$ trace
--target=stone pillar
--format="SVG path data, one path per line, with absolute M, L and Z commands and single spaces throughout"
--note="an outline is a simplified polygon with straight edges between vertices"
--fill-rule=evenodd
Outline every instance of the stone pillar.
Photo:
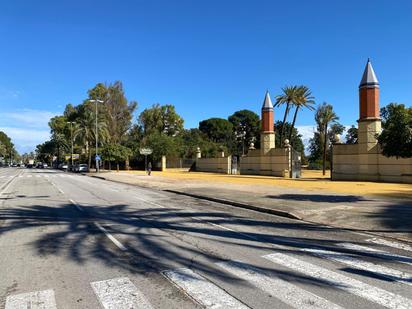
M 166 170 L 166 156 L 163 155 L 161 159 L 161 170 L 162 172 Z
M 264 101 L 261 112 L 261 120 L 262 124 L 261 131 L 261 155 L 267 155 L 271 149 L 275 148 L 275 143 L 274 120 L 274 115 L 273 106 L 268 91 L 266 93 Z

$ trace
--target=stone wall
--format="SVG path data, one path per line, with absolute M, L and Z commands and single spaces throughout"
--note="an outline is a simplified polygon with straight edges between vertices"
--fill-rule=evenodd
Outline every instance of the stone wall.
M 288 148 L 272 148 L 267 155 L 262 156 L 261 151 L 259 150 L 253 150 L 249 151 L 248 155 L 240 158 L 240 174 L 246 174 L 265 175 L 283 177 L 289 177 L 290 165 L 290 152 Z
M 205 172 L 210 172 L 219 173 L 230 174 L 231 170 L 231 156 L 226 156 L 228 157 L 208 158 L 200 158 L 196 159 L 196 171 Z
M 378 144 L 375 145 L 367 150 L 363 145 L 356 144 L 352 145 L 340 144 L 335 144 L 333 147 L 333 162 L 332 179 L 337 180 L 377 181 L 388 182 L 412 183 L 412 158 L 407 158 L 407 159 L 392 157 L 389 158 L 382 155 Z

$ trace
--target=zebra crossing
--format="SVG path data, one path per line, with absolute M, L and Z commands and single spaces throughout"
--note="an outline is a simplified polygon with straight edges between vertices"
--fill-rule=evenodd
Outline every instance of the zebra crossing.
M 270 269 L 253 265 L 245 261 L 231 260 L 213 263 L 222 273 L 238 279 L 229 284 L 245 283 L 271 297 L 274 307 L 280 302 L 294 308 L 330 308 L 334 309 L 343 308 L 342 304 L 336 304 L 336 300 L 328 299 L 323 295 L 318 295 L 312 291 L 310 285 L 299 286 L 276 272 L 280 269 L 287 269 L 311 280 L 320 280 L 331 289 L 345 293 L 347 297 L 357 297 L 371 303 L 372 307 L 379 305 L 386 308 L 399 309 L 412 308 L 412 288 L 407 296 L 397 294 L 392 291 L 382 288 L 382 284 L 374 285 L 364 282 L 361 277 L 353 278 L 350 272 L 345 272 L 339 267 L 343 265 L 367 271 L 378 277 L 390 278 L 392 282 L 387 284 L 399 284 L 408 288 L 412 283 L 412 274 L 400 271 L 396 267 L 409 267 L 411 258 L 405 255 L 391 253 L 387 251 L 369 246 L 350 243 L 342 243 L 331 249 L 303 247 L 287 253 L 283 250 L 277 250 L 259 257 L 271 265 Z M 233 295 L 223 286 L 209 276 L 192 269 L 184 268 L 161 271 L 163 277 L 195 302 L 206 308 L 240 308 L 251 308 L 250 302 L 245 295 Z M 102 307 L 106 309 L 147 308 L 155 308 L 148 299 L 128 277 L 119 277 L 90 283 L 90 287 Z M 34 309 L 47 308 L 53 309 L 57 308 L 54 290 L 45 290 L 7 296 L 5 309 L 30 308 Z M 373 238 L 374 241 L 366 240 L 368 243 L 395 248 L 408 252 L 408 245 L 383 239 Z M 370 257 L 384 261 L 390 259 L 394 264 L 390 267 L 373 262 L 366 261 L 365 252 Z M 332 269 L 319 263 L 313 263 L 313 258 L 331 261 L 339 266 Z

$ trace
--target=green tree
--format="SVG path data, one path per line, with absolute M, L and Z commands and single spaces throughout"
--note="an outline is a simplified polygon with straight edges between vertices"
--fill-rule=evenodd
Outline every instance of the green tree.
M 109 163 L 109 170 L 111 170 L 111 162 L 116 162 L 117 170 L 118 172 L 119 170 L 119 162 L 121 161 L 125 161 L 130 157 L 131 153 L 132 153 L 130 149 L 124 146 L 116 144 L 106 144 L 102 149 L 102 159 L 108 161 Z
M 259 148 L 260 132 L 260 120 L 258 115 L 252 111 L 248 110 L 240 110 L 229 116 L 228 121 L 233 124 L 233 129 L 234 137 L 236 141 L 236 145 L 235 149 L 233 149 L 236 154 L 245 154 L 245 148 L 247 149 L 251 142 L 253 142 Z
M 325 176 L 326 172 L 327 150 L 329 146 L 329 140 L 328 129 L 329 125 L 333 125 L 339 118 L 333 110 L 333 106 L 325 102 L 323 104 L 318 106 L 315 117 L 316 122 L 318 125 L 320 136 L 320 140 L 323 147 L 323 152 L 322 150 L 323 158 L 322 162 L 323 172 Z
M 356 144 L 358 139 L 358 129 L 354 126 L 352 125 L 348 130 L 345 137 L 346 143 L 347 144 Z
M 120 144 L 126 139 L 126 134 L 132 126 L 133 113 L 137 107 L 137 102 L 133 101 L 128 102 L 124 92 L 123 86 L 120 81 L 116 81 L 115 83 L 111 84 L 107 87 L 107 93 L 104 100 L 102 111 L 106 118 L 107 129 L 109 134 L 108 135 L 111 143 Z M 92 90 L 89 94 L 94 93 Z
M 221 149 L 220 145 L 210 140 L 209 139 L 206 134 L 202 132 L 199 129 L 195 128 L 194 129 L 184 130 L 181 135 L 182 143 L 181 141 L 182 149 L 182 156 L 186 158 L 196 158 L 197 148 L 200 148 L 202 157 L 216 157 Z
M 408 158 L 412 157 L 412 108 L 408 108 L 403 104 L 391 103 L 385 107 L 381 108 L 382 126 L 382 131 L 378 138 L 378 142 L 381 148 L 382 154 L 387 157 L 393 156 L 397 158 Z
M 155 132 L 145 137 L 144 146 L 153 149 L 152 158 L 158 160 L 164 155 L 170 157 L 178 157 L 181 153 L 181 139 L 171 136 L 157 132 Z
M 296 91 L 297 91 L 297 97 L 292 102 L 293 106 L 295 107 L 295 111 L 291 127 L 289 130 L 289 139 L 291 143 L 292 147 L 293 145 L 292 140 L 293 130 L 295 126 L 296 121 L 299 110 L 303 108 L 306 108 L 310 110 L 314 110 L 313 104 L 315 104 L 314 98 L 309 88 L 305 86 L 299 86 Z
M 216 143 L 226 147 L 228 149 L 233 149 L 233 127 L 232 123 L 225 119 L 219 118 L 210 118 L 199 122 L 199 130 L 205 134 L 210 140 Z
M 183 130 L 183 124 L 184 122 L 180 115 L 178 115 L 173 105 L 162 105 L 156 104 L 149 108 L 145 109 L 139 116 L 139 123 L 143 129 L 144 135 L 149 135 L 155 133 L 161 133 L 170 136 L 175 136 Z
M 280 131 L 280 145 L 283 145 L 284 140 L 284 136 L 286 132 L 285 127 L 288 115 L 292 104 L 296 102 L 297 102 L 299 93 L 298 91 L 298 87 L 296 86 L 287 86 L 283 88 L 282 89 L 283 94 L 277 96 L 276 99 L 275 107 L 278 107 L 282 105 L 286 104 L 283 120 L 282 122 L 283 124 Z

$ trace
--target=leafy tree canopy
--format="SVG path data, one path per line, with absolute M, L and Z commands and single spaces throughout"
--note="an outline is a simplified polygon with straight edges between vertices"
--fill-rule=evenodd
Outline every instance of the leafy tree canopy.
M 248 110 L 240 110 L 228 117 L 229 122 L 232 124 L 233 128 L 234 137 L 236 142 L 234 152 L 241 155 L 243 146 L 247 149 L 252 141 L 255 145 L 255 147 L 259 147 L 260 135 L 260 119 L 258 115 L 252 111 Z
M 412 107 L 407 108 L 404 104 L 391 103 L 381 109 L 382 125 L 382 132 L 378 137 L 378 141 L 381 147 L 382 153 L 385 156 L 390 157 L 392 156 L 406 158 L 412 157 Z
M 232 145 L 233 131 L 233 127 L 232 123 L 225 119 L 219 118 L 210 118 L 205 120 L 204 120 L 199 123 L 199 130 L 208 136 L 208 138 L 214 142 L 219 143 L 230 146 Z
M 161 133 L 165 134 L 169 136 L 174 136 L 178 134 L 183 130 L 183 124 L 184 122 L 180 115 L 178 115 L 173 105 L 163 105 L 155 104 L 150 108 L 146 109 L 140 114 L 139 119 L 139 123 L 143 129 L 145 135 L 149 135 L 155 133 Z

